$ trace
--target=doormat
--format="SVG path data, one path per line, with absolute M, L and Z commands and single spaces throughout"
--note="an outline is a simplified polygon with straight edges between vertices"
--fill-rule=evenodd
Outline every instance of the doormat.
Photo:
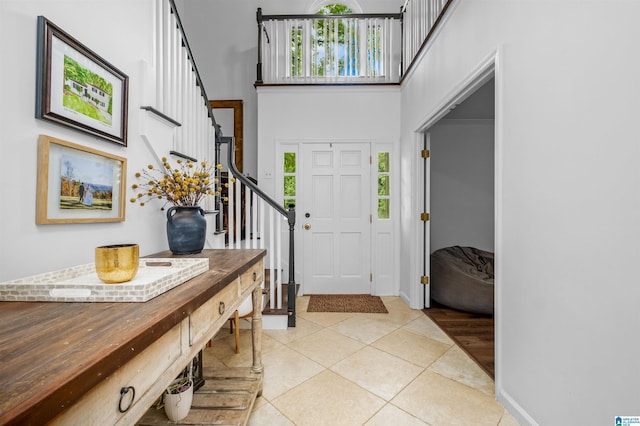
M 311 295 L 306 312 L 335 312 L 358 313 L 388 313 L 388 312 L 382 300 L 379 296 L 363 295 Z

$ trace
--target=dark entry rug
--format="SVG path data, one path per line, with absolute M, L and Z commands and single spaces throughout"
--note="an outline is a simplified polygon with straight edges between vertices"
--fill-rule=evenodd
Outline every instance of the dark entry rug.
M 495 372 L 494 327 L 494 316 L 469 313 L 456 310 L 432 302 L 432 307 L 424 309 L 425 314 L 430 318 L 478 364 L 492 378 L 494 378 Z
M 387 309 L 379 296 L 363 295 L 311 295 L 308 306 L 307 312 L 336 312 L 359 313 L 388 313 Z

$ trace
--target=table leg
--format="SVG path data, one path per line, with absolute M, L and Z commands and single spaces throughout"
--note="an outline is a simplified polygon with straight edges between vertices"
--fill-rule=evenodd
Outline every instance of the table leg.
M 252 325 L 252 334 L 253 364 L 251 370 L 254 373 L 263 373 L 262 356 L 262 349 L 261 345 L 262 337 L 262 314 L 261 310 L 262 304 L 262 290 L 261 286 L 257 286 L 252 293 L 252 304 L 253 308 Z

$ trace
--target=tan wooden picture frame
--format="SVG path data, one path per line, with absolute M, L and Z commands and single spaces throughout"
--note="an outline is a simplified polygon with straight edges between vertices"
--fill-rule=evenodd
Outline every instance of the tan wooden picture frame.
M 46 135 L 40 135 L 38 142 L 38 165 L 36 199 L 36 224 L 59 224 L 105 222 L 120 222 L 125 221 L 126 162 L 125 158 Z

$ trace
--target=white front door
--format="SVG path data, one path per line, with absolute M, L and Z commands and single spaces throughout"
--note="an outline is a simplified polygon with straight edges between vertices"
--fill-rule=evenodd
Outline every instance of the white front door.
M 304 258 L 303 287 L 305 294 L 371 294 L 371 221 L 370 143 L 310 143 L 301 145 L 302 166 L 301 171 L 302 185 L 300 195 L 301 204 L 298 209 L 298 222 L 301 226 Z

